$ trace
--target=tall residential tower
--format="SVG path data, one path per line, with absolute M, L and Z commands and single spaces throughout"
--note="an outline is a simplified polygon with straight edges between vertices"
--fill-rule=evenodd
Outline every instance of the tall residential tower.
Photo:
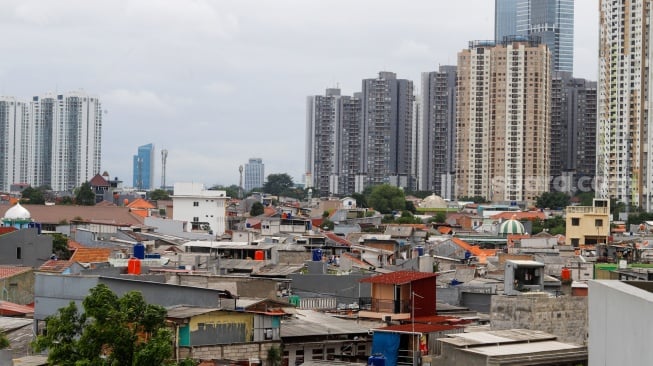
M 155 147 L 152 143 L 137 147 L 139 148 L 136 155 L 133 156 L 133 187 L 140 190 L 150 190 L 154 188 Z
M 264 169 L 264 165 L 261 158 L 250 158 L 244 169 L 244 190 L 248 192 L 255 188 L 262 188 L 264 184 L 265 176 Z

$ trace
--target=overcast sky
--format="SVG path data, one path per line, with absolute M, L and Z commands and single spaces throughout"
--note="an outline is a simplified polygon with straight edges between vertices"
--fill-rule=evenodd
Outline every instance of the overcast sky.
M 396 72 L 399 78 L 412 79 L 418 88 L 420 72 L 437 70 L 438 65 L 455 64 L 457 52 L 465 48 L 470 40 L 494 38 L 494 0 L 417 1 L 343 0 L 320 1 L 302 0 L 249 1 L 167 0 L 1 0 L 0 5 L 0 94 L 25 98 L 51 91 L 62 92 L 82 89 L 101 98 L 104 108 L 102 169 L 132 185 L 132 158 L 140 144 L 154 143 L 156 148 L 155 186 L 159 186 L 161 174 L 160 149 L 168 149 L 167 182 L 188 181 L 227 185 L 238 183 L 238 167 L 252 157 L 263 158 L 266 174 L 287 172 L 300 183 L 304 168 L 306 96 L 324 93 L 325 88 L 339 86 L 346 96 L 360 90 L 361 79 L 375 77 L 380 70 Z M 575 0 L 575 76 L 596 80 L 598 35 L 598 0 Z

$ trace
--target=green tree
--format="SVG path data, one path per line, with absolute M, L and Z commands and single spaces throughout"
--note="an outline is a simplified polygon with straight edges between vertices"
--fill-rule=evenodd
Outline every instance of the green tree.
M 172 333 L 165 325 L 166 310 L 162 306 L 147 304 L 140 292 L 132 291 L 119 298 L 103 283 L 93 288 L 83 302 L 84 313 L 79 313 L 77 307 L 73 301 L 66 307 L 59 309 L 58 313 L 46 318 L 47 333 L 38 336 L 32 344 L 37 353 L 48 349 L 48 363 L 64 366 L 99 365 L 170 365 L 169 360 L 173 354 Z
M 272 195 L 282 195 L 292 189 L 294 185 L 292 178 L 289 175 L 285 173 L 280 174 L 272 174 L 268 175 L 263 187 L 263 191 Z
M 250 211 L 250 216 L 255 217 L 253 216 L 258 216 L 264 213 L 264 207 L 262 203 L 257 201 L 253 203 L 251 208 Z
M 437 223 L 444 223 L 446 220 L 446 213 L 444 212 L 439 212 L 435 215 L 434 220 Z
M 591 191 L 587 192 L 581 192 L 575 195 L 580 201 L 580 205 L 583 206 L 592 206 L 593 204 L 593 200 L 595 196 L 595 192 L 594 191 Z
M 404 210 L 406 207 L 405 197 L 403 191 L 397 187 L 385 184 L 386 185 L 379 185 L 374 187 L 367 198 L 367 201 L 372 208 L 384 214 L 390 213 L 396 210 Z
M 233 198 L 238 198 L 240 189 L 238 185 L 233 184 L 229 186 L 217 185 L 212 186 L 209 190 L 224 190 L 226 194 L 226 196 Z
M 321 228 L 325 230 L 327 230 L 331 231 L 334 229 L 335 223 L 327 218 L 324 218 L 322 222 Z
M 366 197 L 363 194 L 359 193 L 353 193 L 351 196 L 352 198 L 356 200 L 357 207 L 360 208 L 365 208 L 369 207 L 367 203 Z
M 396 223 L 401 224 L 420 224 L 424 222 L 420 219 L 421 218 L 416 217 L 409 211 L 403 211 L 400 217 L 395 220 Z
M 272 366 L 280 366 L 282 361 L 281 352 L 280 348 L 273 346 L 268 350 L 267 355 L 267 360 L 269 365 Z
M 44 193 L 41 189 L 36 189 L 28 185 L 22 192 L 22 197 L 20 201 L 21 203 L 38 204 L 45 204 L 45 199 Z
M 64 234 L 58 233 L 54 233 L 50 235 L 53 237 L 53 250 L 54 254 L 59 258 L 57 259 L 65 260 L 70 259 L 71 253 L 68 248 L 68 238 Z
M 149 193 L 149 196 L 150 200 L 158 201 L 159 200 L 170 200 L 170 196 L 168 192 L 166 190 L 160 189 L 155 189 Z
M 474 197 L 466 196 L 462 196 L 457 199 L 460 201 L 469 201 L 473 202 L 477 204 L 482 204 L 489 203 L 489 202 L 485 197 L 479 196 L 472 196 Z
M 76 190 L 75 197 L 75 201 L 77 205 L 91 206 L 95 205 L 95 194 L 92 189 L 89 182 L 85 182 Z
M 562 192 L 545 192 L 536 198 L 536 207 L 541 208 L 562 209 L 570 205 L 570 197 L 566 194 Z
M 10 346 L 10 342 L 6 335 L 3 331 L 0 331 L 0 350 L 3 349 L 9 348 Z

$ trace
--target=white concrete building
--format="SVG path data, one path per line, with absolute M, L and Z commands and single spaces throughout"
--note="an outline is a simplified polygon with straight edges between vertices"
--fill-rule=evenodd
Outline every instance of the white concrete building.
M 589 284 L 589 300 L 588 304 L 589 336 L 588 346 L 589 358 L 589 365 L 649 365 L 653 359 L 653 347 L 650 347 L 650 342 L 653 337 L 653 319 L 650 315 L 653 304 L 653 284 L 649 281 L 641 281 L 625 282 L 613 280 L 591 280 Z
M 191 224 L 186 227 L 191 231 L 196 232 L 211 232 L 217 236 L 223 235 L 225 231 L 226 219 L 225 205 L 227 198 L 225 191 L 215 190 L 205 190 L 203 183 L 174 183 L 174 190 L 172 198 L 173 202 L 173 220 L 185 221 Z
M 651 127 L 651 100 L 650 92 L 653 80 L 649 64 L 651 56 L 651 5 L 649 0 L 616 1 L 600 0 L 598 108 L 596 164 L 596 176 L 600 183 L 596 187 L 597 198 L 614 198 L 621 202 L 642 207 L 649 212 L 653 207 L 653 172 L 651 168 L 653 164 L 653 131 Z
M 27 182 L 27 144 L 26 137 L 29 124 L 28 104 L 13 97 L 0 97 L 0 135 L 0 192 L 9 192 L 12 183 Z

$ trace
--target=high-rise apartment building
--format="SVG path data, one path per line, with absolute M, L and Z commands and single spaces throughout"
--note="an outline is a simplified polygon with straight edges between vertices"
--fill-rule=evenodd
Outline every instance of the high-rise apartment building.
M 492 201 L 533 201 L 542 193 L 548 191 L 550 134 L 550 95 L 551 91 L 550 54 L 546 46 L 540 43 L 536 37 L 525 40 L 523 36 L 512 39 L 508 36 L 503 42 L 483 41 L 470 42 L 469 48 L 458 53 L 457 82 L 457 127 L 456 196 L 481 196 Z
M 100 100 L 83 92 L 74 92 L 66 94 L 49 94 L 33 97 L 29 113 L 30 125 L 28 131 L 28 177 L 27 182 L 33 186 L 48 185 L 55 191 L 65 191 L 81 185 L 100 171 L 101 157 L 101 143 L 102 113 Z
M 138 147 L 137 154 L 133 156 L 133 187 L 140 190 L 152 190 L 154 186 L 155 147 L 152 143 L 141 146 Z
M 414 98 L 412 81 L 404 79 L 397 79 L 395 73 L 389 72 L 380 72 L 378 78 L 372 79 L 364 79 L 362 83 L 362 132 L 364 148 L 362 155 L 362 165 L 366 186 L 388 183 L 395 186 L 413 188 L 415 184 L 412 169 L 413 143 L 412 139 L 413 117 L 413 104 Z
M 500 42 L 504 37 L 518 35 L 526 36 L 530 35 L 539 37 L 549 48 L 552 59 L 551 64 L 554 71 L 573 72 L 573 39 L 574 17 L 574 0 L 495 0 L 495 41 Z
M 551 191 L 560 191 L 573 195 L 577 189 L 586 190 L 591 187 L 591 183 L 595 175 L 596 149 L 596 127 L 597 83 L 574 77 L 569 72 L 554 72 L 552 78 L 551 117 L 551 147 L 550 174 L 552 178 L 550 185 Z
M 255 188 L 262 188 L 264 184 L 265 176 L 264 169 L 264 165 L 261 158 L 250 158 L 244 169 L 244 191 L 250 191 Z
M 600 198 L 614 198 L 629 205 L 640 206 L 649 212 L 652 208 L 653 172 L 653 131 L 650 112 L 652 99 L 650 92 L 653 85 L 649 64 L 651 55 L 651 2 L 644 0 L 600 0 L 599 49 L 598 112 L 597 135 L 597 193 Z
M 28 104 L 13 97 L 0 97 L 0 192 L 9 192 L 10 188 L 13 183 L 26 182 L 28 181 L 27 171 L 28 167 L 28 145 L 29 111 Z
M 324 95 L 308 96 L 307 101 L 306 172 L 312 180 L 309 184 L 314 190 L 315 195 L 326 197 L 335 194 L 343 195 L 363 191 L 360 187 L 361 163 L 361 101 L 359 92 L 354 97 L 342 96 L 339 89 L 329 87 Z
M 440 66 L 439 71 L 422 73 L 421 117 L 417 139 L 418 148 L 417 169 L 418 190 L 431 191 L 445 198 L 454 199 L 455 149 L 456 127 L 456 66 Z

